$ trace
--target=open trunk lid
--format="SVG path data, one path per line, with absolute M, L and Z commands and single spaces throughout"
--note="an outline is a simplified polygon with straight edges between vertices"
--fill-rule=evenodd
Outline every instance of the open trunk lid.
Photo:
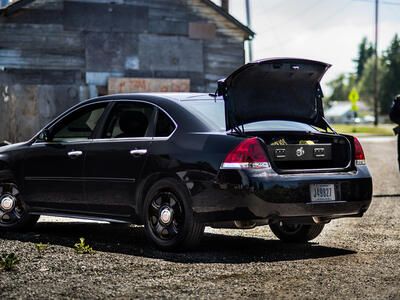
M 283 120 L 296 121 L 316 126 L 324 129 L 328 127 L 323 115 L 322 99 L 323 95 L 320 86 L 320 81 L 330 65 L 322 62 L 293 58 L 276 58 L 248 63 L 235 71 L 225 79 L 218 81 L 218 95 L 223 96 L 225 101 L 226 129 L 230 130 L 252 122 L 271 120 Z

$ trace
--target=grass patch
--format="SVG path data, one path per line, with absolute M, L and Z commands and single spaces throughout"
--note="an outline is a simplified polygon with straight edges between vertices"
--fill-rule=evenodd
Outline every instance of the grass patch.
M 35 243 L 35 247 L 38 253 L 38 256 L 41 257 L 43 256 L 44 252 L 48 249 L 49 245 L 50 244 L 37 243 L 36 245 Z
M 0 266 L 3 270 L 8 271 L 12 271 L 19 262 L 19 259 L 16 254 L 12 253 L 6 254 L 2 254 L 0 258 Z
M 92 247 L 85 242 L 85 238 L 81 237 L 79 242 L 74 245 L 75 250 L 77 254 L 91 254 L 95 253 L 95 252 Z
M 376 127 L 373 125 L 358 124 L 354 125 L 350 124 L 332 124 L 333 128 L 339 133 L 350 134 L 365 134 L 383 136 L 394 136 L 393 129 L 396 126 L 393 124 L 383 124 L 379 125 Z

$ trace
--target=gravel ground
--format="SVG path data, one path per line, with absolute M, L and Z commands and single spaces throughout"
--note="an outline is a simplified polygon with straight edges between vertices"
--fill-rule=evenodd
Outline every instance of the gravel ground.
M 21 261 L 15 270 L 10 272 L 0 271 L 0 299 L 71 298 L 89 299 L 114 297 L 119 298 L 295 298 L 349 298 L 400 299 L 400 191 L 394 139 L 374 140 L 362 140 L 374 179 L 374 201 L 366 215 L 360 219 L 344 219 L 331 222 L 314 242 L 304 245 L 292 245 L 279 242 L 265 226 L 249 230 L 220 230 L 208 229 L 200 247 L 195 252 L 175 254 L 162 253 L 149 247 L 141 227 L 127 227 L 67 220 L 52 222 L 55 218 L 42 218 L 34 232 L 23 234 L 9 233 L 1 235 L 0 252 L 15 252 Z M 97 252 L 93 254 L 79 255 L 74 252 L 73 246 L 82 235 Z M 34 244 L 38 242 L 50 243 L 43 256 L 39 257 Z

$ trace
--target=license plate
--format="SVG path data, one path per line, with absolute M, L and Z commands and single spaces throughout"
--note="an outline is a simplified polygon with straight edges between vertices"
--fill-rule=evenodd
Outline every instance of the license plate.
M 335 188 L 334 184 L 312 184 L 311 183 L 310 188 L 311 201 L 335 201 Z

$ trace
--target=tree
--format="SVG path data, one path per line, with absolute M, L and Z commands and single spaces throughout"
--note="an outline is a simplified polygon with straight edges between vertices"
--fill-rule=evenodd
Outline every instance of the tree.
M 382 79 L 380 87 L 381 103 L 381 113 L 387 114 L 390 108 L 390 106 L 395 95 L 400 94 L 400 40 L 398 35 L 396 34 L 393 39 L 388 49 L 384 52 L 383 57 L 383 63 L 385 67 L 385 71 L 383 72 Z
M 327 83 L 328 87 L 332 90 L 332 94 L 331 95 L 328 99 L 328 101 L 347 101 L 349 93 L 350 93 L 351 89 L 355 86 L 355 82 L 356 78 L 354 74 L 344 74 L 342 73 L 335 79 Z
M 353 60 L 356 64 L 356 81 L 358 82 L 361 78 L 363 74 L 365 67 L 366 64 L 369 59 L 374 56 L 374 47 L 371 42 L 368 41 L 366 37 L 364 37 L 359 45 L 358 50 L 358 58 Z
M 366 61 L 363 73 L 357 84 L 357 89 L 359 92 L 361 100 L 369 104 L 370 107 L 373 107 L 374 101 L 374 74 L 375 70 L 374 67 L 375 61 L 375 57 L 371 57 Z M 386 71 L 386 69 L 382 59 L 380 57 L 378 60 L 378 88 L 382 85 L 383 77 Z M 380 103 L 382 98 L 380 92 L 378 95 L 378 103 Z

